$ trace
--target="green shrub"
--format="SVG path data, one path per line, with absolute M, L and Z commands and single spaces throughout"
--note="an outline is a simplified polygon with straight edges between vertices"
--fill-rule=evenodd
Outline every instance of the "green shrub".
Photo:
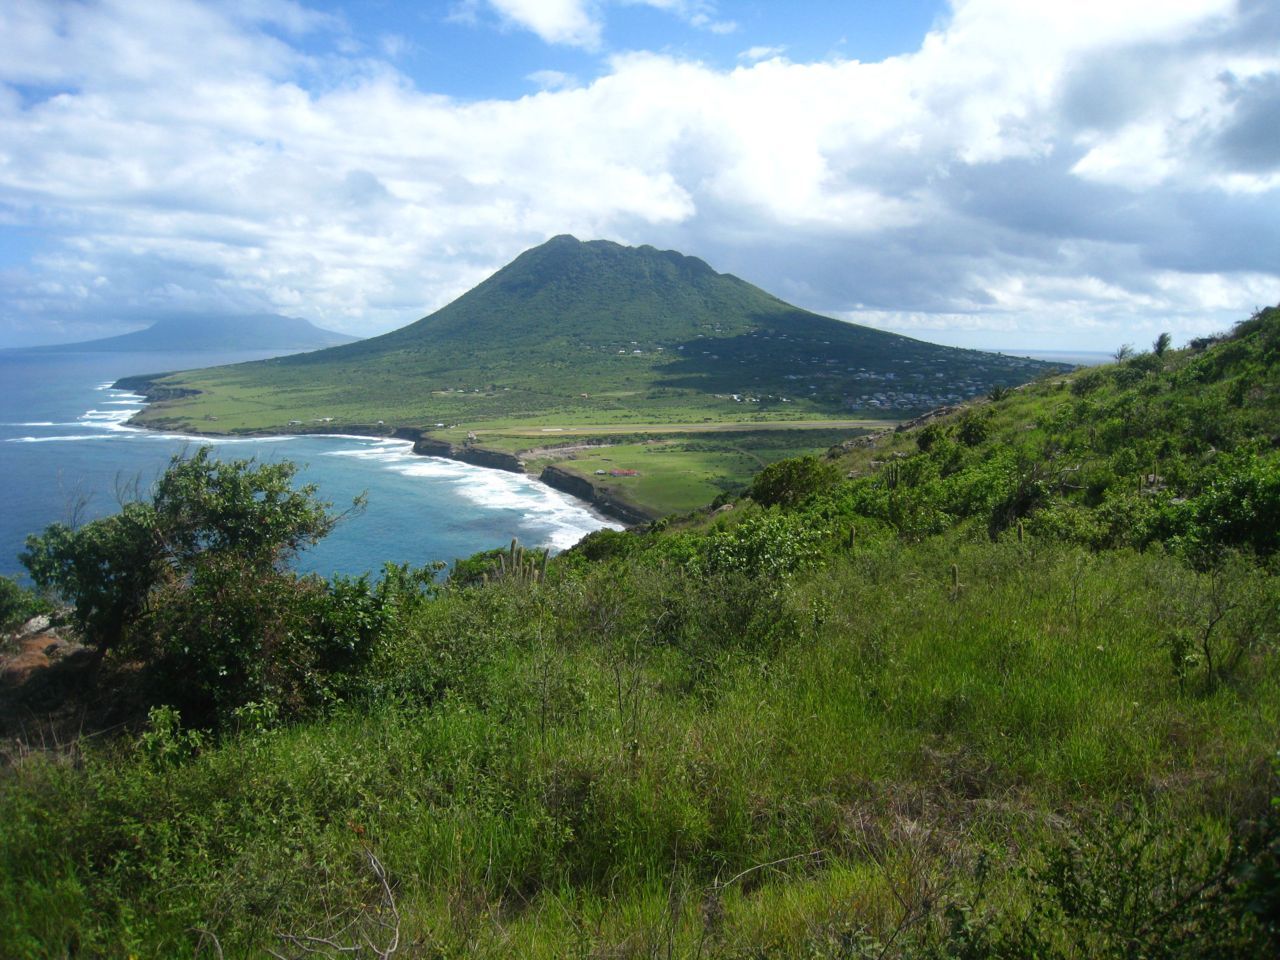
M 33 617 L 49 611 L 49 605 L 33 591 L 25 588 L 9 577 L 0 576 L 0 631 L 14 629 Z
M 1054 960 L 1088 956 L 1108 960 L 1147 958 L 1151 960 L 1245 960 L 1273 954 L 1279 943 L 1274 917 L 1263 916 L 1264 904 L 1276 902 L 1273 854 L 1280 834 L 1272 822 L 1256 832 L 1227 838 L 1202 824 L 1178 827 L 1139 808 L 1091 822 L 1075 833 L 1043 845 L 1033 867 L 1025 871 L 1027 912 L 982 911 L 981 905 L 952 904 L 947 911 L 947 935 L 934 956 L 1011 958 L 1038 957 Z
M 764 506 L 793 506 L 831 486 L 837 481 L 839 475 L 835 466 L 826 460 L 811 456 L 778 461 L 765 467 L 757 476 L 747 491 L 747 495 L 756 502 Z
M 600 562 L 613 558 L 622 558 L 634 553 L 643 541 L 635 534 L 629 531 L 620 531 L 604 528 L 587 535 L 572 548 L 574 553 L 580 555 L 593 562 Z
M 150 595 L 149 610 L 134 629 L 134 650 L 144 647 L 157 695 L 164 690 L 190 719 L 226 724 L 238 707 L 251 702 L 272 704 L 285 716 L 297 715 L 342 699 L 349 679 L 369 659 L 373 643 L 388 624 L 387 609 L 364 579 L 336 579 L 332 584 L 286 572 L 254 569 L 232 556 L 214 556 L 202 561 L 183 584 L 167 584 Z
M 948 426 L 937 422 L 926 424 L 917 432 L 915 437 L 918 449 L 922 452 L 929 452 L 941 440 L 951 432 Z
M 1076 396 L 1085 396 L 1099 389 L 1108 383 L 1110 378 L 1106 370 L 1094 368 L 1079 375 L 1071 382 L 1071 393 Z
M 957 427 L 957 435 L 960 442 L 969 447 L 978 446 L 987 440 L 990 435 L 991 416 L 989 412 L 981 413 L 968 412 L 959 419 Z
M 802 518 L 793 514 L 773 513 L 747 519 L 726 531 L 711 534 L 707 537 L 703 559 L 706 571 L 713 573 L 739 572 L 758 577 L 785 578 L 818 558 L 821 534 Z
M 326 536 L 338 519 L 315 496 L 315 485 L 291 486 L 297 468 L 292 463 L 216 462 L 204 447 L 189 458 L 175 457 L 156 485 L 151 500 L 127 503 L 118 514 L 72 529 L 58 523 L 29 538 L 22 559 L 39 587 L 59 594 L 72 604 L 72 620 L 102 655 L 113 649 L 148 666 L 154 679 L 153 697 L 181 705 L 202 719 L 226 719 L 237 706 L 252 701 L 272 702 L 286 712 L 300 711 L 334 696 L 333 678 L 358 666 L 380 625 L 380 612 L 366 580 L 324 582 L 295 576 L 286 566 L 302 547 Z
M 1170 506 L 1164 515 L 1165 532 L 1177 540 L 1180 546 L 1195 555 L 1227 547 L 1243 547 L 1268 557 L 1280 550 L 1280 455 L 1262 455 L 1249 451 L 1224 462 L 1218 470 L 1218 475 L 1200 495 L 1184 503 Z

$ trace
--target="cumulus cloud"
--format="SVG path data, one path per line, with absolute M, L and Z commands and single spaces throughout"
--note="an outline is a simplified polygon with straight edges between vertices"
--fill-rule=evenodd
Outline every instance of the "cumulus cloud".
M 561 232 L 682 248 L 808 308 L 878 325 L 988 345 L 1029 346 L 1040 340 L 1109 347 L 1159 328 L 1190 337 L 1280 298 L 1280 159 L 1275 118 L 1280 96 L 1280 21 L 1270 4 L 1221 0 L 1085 0 L 1073 5 L 1025 0 L 962 0 L 915 52 L 876 63 L 748 58 L 731 70 L 646 51 L 608 58 L 598 79 L 582 85 L 549 70 L 529 77 L 542 91 L 518 99 L 463 102 L 420 89 L 385 61 L 305 54 L 297 36 L 342 33 L 341 23 L 285 2 L 11 2 L 0 9 L 0 223 L 48 238 L 29 259 L 0 271 L 0 329 L 100 318 L 121 322 L 173 310 L 282 311 L 362 334 L 397 327 L 450 300 L 525 248 Z M 495 10 L 553 43 L 599 44 L 603 7 L 579 1 L 491 0 Z M 692 22 L 715 12 L 704 3 L 646 0 Z

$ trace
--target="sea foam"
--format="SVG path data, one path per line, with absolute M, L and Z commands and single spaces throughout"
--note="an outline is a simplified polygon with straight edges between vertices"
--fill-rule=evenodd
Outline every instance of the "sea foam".
M 602 527 L 621 529 L 621 525 L 604 519 L 580 501 L 524 474 L 477 466 L 443 458 L 417 455 L 412 452 L 412 442 L 400 440 L 363 441 L 357 448 L 329 451 L 327 455 L 355 458 L 379 465 L 402 475 L 447 484 L 453 492 L 479 506 L 489 509 L 503 509 L 519 512 L 523 525 L 535 531 L 542 545 L 561 550 L 573 545 L 584 535 Z

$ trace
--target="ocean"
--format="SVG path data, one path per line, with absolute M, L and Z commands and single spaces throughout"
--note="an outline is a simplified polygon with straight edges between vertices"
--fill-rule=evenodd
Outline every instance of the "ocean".
M 301 466 L 296 483 L 317 483 L 320 497 L 341 511 L 359 494 L 367 493 L 367 508 L 341 522 L 331 535 L 299 557 L 298 569 L 323 575 L 378 573 L 385 562 L 423 564 L 440 559 L 447 562 L 518 539 L 525 545 L 563 550 L 594 529 L 618 526 L 574 499 L 526 476 L 412 454 L 410 442 L 339 436 L 209 439 L 139 430 L 124 424 L 144 403 L 141 397 L 109 386 L 122 376 L 196 368 L 271 356 L 265 353 L 71 353 L 0 350 L 0 566 L 0 574 L 14 576 L 23 572 L 18 557 L 27 535 L 55 522 L 81 522 L 115 512 L 132 490 L 146 491 L 174 456 L 208 443 L 220 459 L 290 460 Z

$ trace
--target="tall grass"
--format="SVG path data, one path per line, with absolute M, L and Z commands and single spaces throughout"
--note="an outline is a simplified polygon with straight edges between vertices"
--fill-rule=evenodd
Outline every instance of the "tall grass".
M 312 722 L 243 732 L 186 752 L 139 751 L 128 744 L 72 756 L 14 755 L 0 776 L 0 954 L 18 956 L 189 954 L 207 930 L 230 957 L 283 948 L 280 932 L 342 938 L 385 906 L 365 852 L 387 867 L 406 942 L 424 956 L 852 955 L 941 937 L 943 905 L 973 888 L 977 861 L 991 862 L 1010 910 L 1026 900 L 1017 878 L 1039 847 L 1117 809 L 1139 807 L 1173 825 L 1212 824 L 1219 835 L 1265 809 L 1280 701 L 1271 634 L 1255 636 L 1231 673 L 1210 684 L 1200 664 L 1175 672 L 1169 639 L 1196 611 L 1173 611 L 1171 596 L 1194 596 L 1202 576 L 1158 553 L 1097 556 L 1063 545 L 969 542 L 958 536 L 911 546 L 893 542 L 851 550 L 780 590 L 770 581 L 707 578 L 617 563 L 551 582 L 456 591 L 422 607 L 405 630 L 386 640 L 368 677 L 366 699 Z M 1244 612 L 1269 581 L 1243 569 L 1230 587 Z M 1242 633 L 1273 628 L 1256 620 L 1230 625 Z M 748 610 L 735 588 L 756 596 Z

